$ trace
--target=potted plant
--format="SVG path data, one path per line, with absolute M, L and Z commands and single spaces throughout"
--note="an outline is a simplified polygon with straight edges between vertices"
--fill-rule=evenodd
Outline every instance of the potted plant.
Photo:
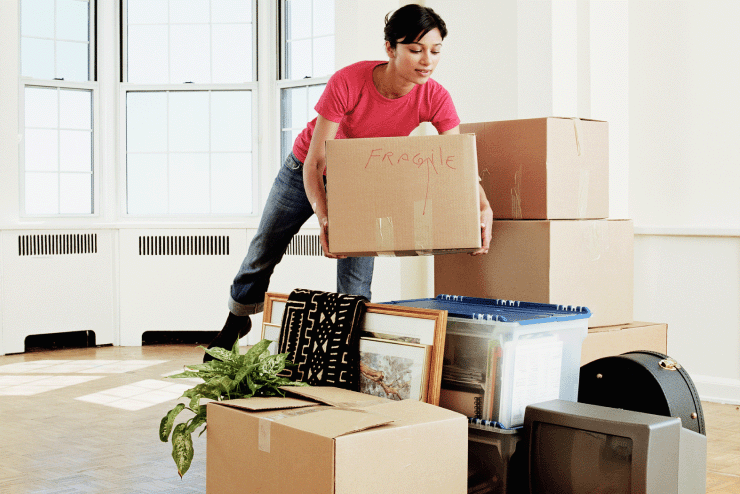
M 240 355 L 238 339 L 230 351 L 222 348 L 202 349 L 216 359 L 205 363 L 185 366 L 185 371 L 169 378 L 201 378 L 204 382 L 184 392 L 182 396 L 191 400 L 188 406 L 180 402 L 162 418 L 159 429 L 160 441 L 167 442 L 171 433 L 173 449 L 172 455 L 181 478 L 190 467 L 194 453 L 192 435 L 199 427 L 204 426 L 199 435 L 206 431 L 207 415 L 207 406 L 200 400 L 219 401 L 256 396 L 285 396 L 280 386 L 308 386 L 302 382 L 294 382 L 287 378 L 278 376 L 280 371 L 295 364 L 287 360 L 288 353 L 270 355 L 268 348 L 272 341 L 264 339 Z M 186 409 L 194 414 L 187 420 L 174 425 L 178 415 Z

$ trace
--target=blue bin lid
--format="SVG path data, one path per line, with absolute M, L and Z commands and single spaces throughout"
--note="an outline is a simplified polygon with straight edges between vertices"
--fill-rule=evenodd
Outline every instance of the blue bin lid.
M 508 300 L 458 296 L 454 295 L 439 295 L 435 298 L 416 299 L 386 302 L 386 304 L 392 304 L 413 307 L 446 310 L 449 316 L 468 319 L 507 322 L 516 322 L 522 325 L 589 318 L 592 314 L 588 308 L 580 306 L 570 306 L 516 301 Z

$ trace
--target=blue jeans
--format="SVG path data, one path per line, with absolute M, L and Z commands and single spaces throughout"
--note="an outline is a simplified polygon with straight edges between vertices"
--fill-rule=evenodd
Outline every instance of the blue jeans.
M 235 315 L 247 315 L 261 312 L 264 304 L 264 297 L 269 285 L 269 281 L 275 267 L 281 260 L 292 238 L 314 213 L 305 193 L 303 178 L 302 163 L 291 153 L 278 173 L 268 197 L 257 232 L 252 240 L 245 258 L 232 284 L 228 309 Z M 337 260 L 337 293 L 360 295 L 370 300 L 374 261 L 374 257 L 355 257 Z

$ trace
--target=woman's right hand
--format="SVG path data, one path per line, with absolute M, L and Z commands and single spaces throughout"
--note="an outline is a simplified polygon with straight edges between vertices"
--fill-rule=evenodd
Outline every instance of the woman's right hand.
M 329 249 L 328 236 L 328 217 L 324 217 L 319 219 L 320 231 L 320 240 L 322 249 L 325 257 L 333 259 L 343 259 L 348 256 L 343 256 L 332 254 Z

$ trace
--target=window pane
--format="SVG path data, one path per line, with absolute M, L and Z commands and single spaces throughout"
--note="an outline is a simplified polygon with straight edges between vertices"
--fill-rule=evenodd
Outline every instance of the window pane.
M 170 173 L 169 205 L 171 214 L 206 214 L 210 213 L 209 194 L 209 155 L 205 153 L 175 153 L 170 155 L 169 163 Z
M 314 44 L 313 73 L 312 71 L 314 77 L 319 77 L 329 75 L 335 71 L 334 52 L 335 40 L 333 35 L 328 37 L 318 38 L 314 39 Z
M 58 98 L 58 92 L 56 88 L 26 87 L 24 91 L 24 113 L 25 127 L 30 128 L 38 127 L 57 128 L 59 121 Z
M 314 85 L 308 87 L 308 121 L 312 120 L 318 115 L 314 108 L 318 102 L 326 86 L 325 83 L 321 85 Z
M 127 152 L 167 152 L 167 92 L 129 92 L 126 96 L 126 146 Z
M 55 129 L 26 129 L 24 138 L 25 140 L 25 159 L 24 164 L 27 171 L 58 171 L 58 131 Z
M 242 0 L 211 0 L 211 21 L 214 23 L 248 23 L 252 22 L 252 6 L 250 1 Z
M 30 38 L 22 38 L 21 43 L 21 72 L 24 77 L 30 77 L 40 79 L 54 79 L 55 75 L 54 44 L 54 40 L 45 40 Z
M 169 93 L 169 102 L 168 106 L 169 114 L 168 120 L 169 126 L 169 152 L 207 152 L 209 148 L 209 93 L 205 91 L 192 92 L 186 91 L 175 91 Z
M 91 214 L 93 209 L 92 202 L 92 178 L 91 174 L 81 173 L 61 173 L 59 179 L 59 212 L 62 214 Z
M 22 76 L 43 79 L 61 78 L 68 81 L 89 81 L 89 40 L 90 4 L 87 0 L 22 0 L 21 9 L 21 64 Z
M 170 73 L 170 82 L 177 84 L 186 82 L 203 83 L 211 83 L 210 72 L 210 25 L 202 25 L 189 24 L 185 25 L 170 25 L 171 66 Z
M 134 215 L 154 215 L 167 213 L 167 154 L 163 153 L 155 154 L 127 154 L 126 173 L 127 197 L 127 213 Z
M 318 36 L 333 35 L 335 31 L 334 4 L 334 0 L 313 0 L 313 36 Z
M 306 87 L 300 87 L 296 88 L 288 88 L 282 90 L 281 105 L 283 109 L 281 127 L 284 129 L 298 127 L 304 127 L 309 120 L 307 111 L 308 103 L 308 91 Z
M 143 0 L 128 0 L 127 57 L 127 82 L 159 84 L 163 83 L 180 84 L 188 82 L 197 83 L 238 83 L 254 81 L 253 61 L 254 51 L 252 16 L 253 0 L 172 0 L 166 5 L 157 1 L 152 13 L 148 11 L 148 3 Z
M 251 106 L 251 91 L 219 91 L 211 93 L 211 152 L 223 152 L 250 151 L 252 147 L 251 121 L 252 117 Z
M 57 57 L 57 66 L 56 77 L 64 79 L 66 81 L 85 81 L 89 80 L 88 68 L 89 66 L 89 47 L 87 43 L 58 41 L 56 45 Z
M 310 39 L 294 41 L 288 43 L 286 48 L 287 52 L 287 61 L 288 79 L 301 79 L 312 76 L 311 43 Z
M 169 21 L 171 24 L 186 23 L 210 23 L 210 13 L 209 0 L 170 0 L 169 7 Z
M 28 214 L 58 214 L 59 210 L 58 179 L 59 175 L 56 173 L 32 173 L 25 173 L 25 212 Z
M 56 38 L 62 40 L 69 40 L 89 42 L 89 2 L 82 0 L 56 0 L 57 8 Z
M 253 50 L 252 33 L 249 25 L 237 24 L 230 24 L 226 25 L 212 25 L 212 31 L 213 47 L 229 47 L 229 50 L 213 49 L 213 83 L 252 82 L 253 66 L 252 56 Z
M 168 0 L 127 0 L 127 21 L 130 27 L 133 24 L 166 24 L 168 21 Z
M 311 0 L 286 0 L 286 39 L 291 40 L 301 38 L 309 38 L 311 35 Z
M 27 37 L 37 37 L 54 39 L 54 0 L 21 0 L 21 35 Z
M 222 153 L 212 155 L 211 162 L 211 182 L 212 214 L 252 214 L 252 200 L 251 177 L 252 173 L 251 154 L 247 153 Z
M 169 76 L 168 27 L 158 25 L 130 26 L 128 27 L 127 52 L 127 81 L 138 83 L 169 83 Z
M 81 171 L 92 172 L 92 136 L 89 131 L 75 130 L 61 130 L 59 133 L 59 167 L 60 171 Z
M 74 129 L 83 129 L 87 130 L 92 128 L 92 91 L 86 90 L 61 90 L 59 96 L 60 115 L 59 124 L 61 128 Z

